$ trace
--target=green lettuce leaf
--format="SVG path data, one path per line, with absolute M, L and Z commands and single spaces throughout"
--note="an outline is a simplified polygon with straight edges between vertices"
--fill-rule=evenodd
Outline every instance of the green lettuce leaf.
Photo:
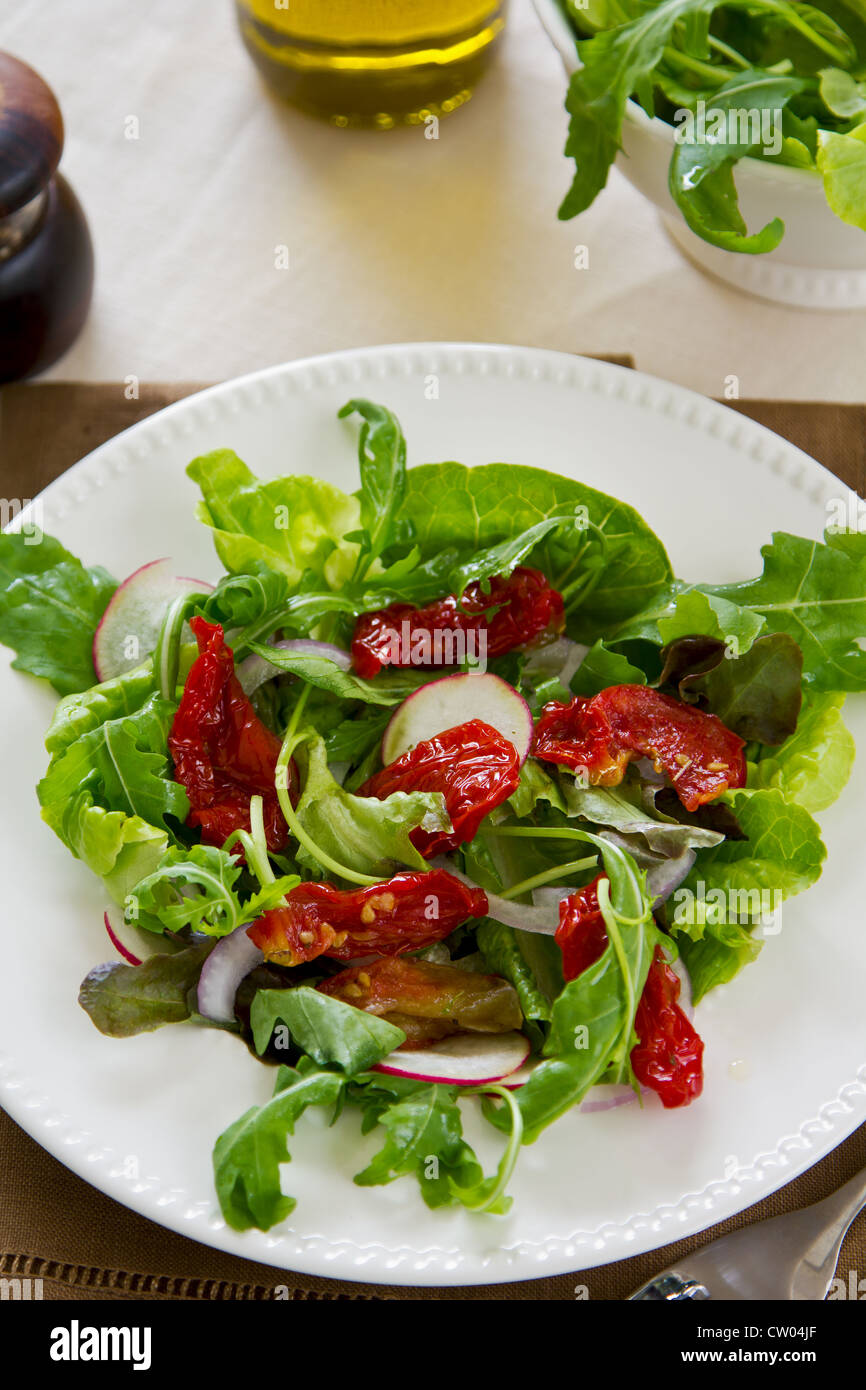
M 173 780 L 166 739 L 177 707 L 154 694 L 136 713 L 108 720 L 85 733 L 56 754 L 37 789 L 44 820 L 64 839 L 68 802 L 85 789 L 105 809 L 141 819 L 157 829 L 169 828 L 167 816 L 183 823 L 190 809 L 184 788 Z
M 668 919 L 671 930 L 700 940 L 706 926 L 770 918 L 784 900 L 810 887 L 819 878 L 826 853 L 817 824 L 803 807 L 787 802 L 779 790 L 738 791 L 729 799 L 746 839 L 734 841 L 728 840 L 702 852 L 690 874 L 670 898 Z
M 102 877 L 112 900 L 120 906 L 138 882 L 157 867 L 168 846 L 168 834 L 136 815 L 130 816 L 120 811 L 110 811 L 95 803 L 92 793 L 85 789 L 65 800 L 52 804 L 49 823 L 63 842 L 94 873 Z
M 16 651 L 13 667 L 48 680 L 61 696 L 85 690 L 97 681 L 92 659 L 92 642 L 97 627 L 117 583 L 103 568 L 87 569 L 55 539 L 47 535 L 18 532 L 0 534 L 0 642 Z
M 46 749 L 53 755 L 63 751 L 83 735 L 97 728 L 107 721 L 135 713 L 157 689 L 152 660 L 148 659 L 144 664 L 109 681 L 96 685 L 85 691 L 68 695 L 58 703 L 45 738 Z
M 311 839 L 334 860 L 360 873 L 388 878 L 402 867 L 427 870 L 428 864 L 411 843 L 410 834 L 418 825 L 430 830 L 450 828 L 450 822 L 441 793 L 395 792 L 383 800 L 352 795 L 337 784 L 328 767 L 324 740 L 311 733 L 301 750 L 300 761 L 305 763 L 304 788 L 296 809 L 297 818 Z M 322 874 L 321 866 L 308 850 L 301 848 L 298 860 L 315 873 Z
M 399 704 L 422 685 L 431 679 L 431 672 L 415 669 L 384 670 L 373 680 L 364 679 L 344 670 L 327 657 L 289 649 L 270 647 L 251 640 L 250 649 L 270 662 L 278 670 L 299 676 L 308 683 L 341 699 L 361 701 L 372 705 L 391 706 Z
M 866 122 L 846 134 L 824 131 L 820 132 L 817 162 L 823 180 L 826 199 L 833 212 L 843 221 L 866 231 Z
M 201 487 L 203 499 L 198 508 L 199 519 L 212 528 L 215 547 L 223 564 L 232 574 L 249 575 L 262 565 L 284 575 L 291 585 L 297 585 L 305 574 L 312 572 L 323 580 L 323 587 L 338 589 L 354 572 L 359 546 L 344 541 L 345 533 L 357 530 L 360 518 L 359 503 L 322 479 L 297 475 L 265 481 L 256 478 L 232 450 L 218 450 L 190 462 L 186 472 Z
M 787 801 L 801 806 L 811 814 L 818 813 L 832 804 L 842 792 L 849 778 L 855 758 L 855 743 L 843 720 L 844 695 L 816 694 L 809 699 L 802 710 L 795 733 L 778 749 L 768 750 L 757 761 L 748 763 L 747 789 L 777 789 Z
M 275 1027 L 284 1023 L 293 1043 L 320 1065 L 335 1065 L 351 1076 L 377 1064 L 407 1040 L 402 1030 L 385 1020 L 306 986 L 283 989 L 258 989 L 252 1004 L 251 1023 L 256 1049 L 261 1055 L 271 1041 Z
M 678 937 L 680 956 L 689 974 L 693 1004 L 697 1004 L 712 989 L 731 980 L 760 953 L 763 943 L 752 934 L 752 928 L 733 922 L 706 925 L 703 936 L 696 941 L 683 934 Z

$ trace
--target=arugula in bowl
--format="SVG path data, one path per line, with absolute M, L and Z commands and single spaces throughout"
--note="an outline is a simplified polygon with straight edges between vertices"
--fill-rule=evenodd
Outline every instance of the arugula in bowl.
M 566 152 L 577 164 L 573 183 L 560 208 L 560 218 L 571 218 L 588 208 L 603 189 L 621 144 L 629 100 L 672 127 L 673 145 L 668 190 L 689 228 L 706 242 L 729 251 L 753 254 L 774 251 L 784 236 L 784 222 L 776 215 L 762 228 L 749 232 L 741 213 L 734 174 L 736 163 L 746 157 L 820 176 L 828 206 L 843 221 L 866 231 L 866 5 L 863 0 L 823 0 L 815 5 L 794 0 L 560 0 L 573 29 L 580 66 L 571 78 L 566 104 L 571 117 Z

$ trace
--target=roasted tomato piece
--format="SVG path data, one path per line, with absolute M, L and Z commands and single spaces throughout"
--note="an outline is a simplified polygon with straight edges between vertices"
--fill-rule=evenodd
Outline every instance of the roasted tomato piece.
M 592 882 L 562 901 L 559 908 L 560 923 L 555 935 L 555 940 L 562 950 L 564 978 L 567 982 L 576 978 L 599 959 L 607 945 L 607 930 L 599 905 L 597 891 L 601 873 Z
M 568 704 L 553 702 L 546 705 L 536 726 L 532 751 L 537 758 L 564 765 L 583 773 L 591 785 L 609 786 L 618 784 L 622 779 L 631 756 L 628 751 L 616 747 L 610 722 L 603 710 L 589 699 L 577 697 Z
M 703 1081 L 702 1066 L 704 1043 L 677 1002 L 681 986 L 679 978 L 666 962 L 661 948 L 657 946 L 635 1018 L 635 1031 L 640 1042 L 631 1051 L 631 1064 L 638 1081 L 656 1092 L 667 1109 L 687 1105 L 701 1094 Z
M 393 1022 L 407 1033 L 407 1044 L 419 1046 L 456 1032 L 471 1031 L 489 1033 L 507 1032 L 522 1027 L 523 1019 L 517 995 L 512 985 L 500 977 L 404 957 L 385 957 L 365 965 L 348 969 L 322 982 L 316 988 L 330 996 Z
M 186 823 L 192 827 L 201 827 L 203 842 L 219 846 L 237 829 L 250 830 L 250 799 L 254 795 L 262 796 L 265 832 L 269 851 L 282 850 L 289 835 L 275 789 L 275 770 L 281 747 L 280 740 L 261 722 L 235 675 L 232 649 L 226 646 L 222 626 L 194 617 L 190 624 L 198 642 L 199 654 L 189 673 L 168 740 L 177 780 L 184 786 L 192 807 Z M 290 768 L 289 793 L 294 802 L 297 794 L 297 774 L 293 763 Z
M 304 883 L 289 892 L 286 905 L 269 910 L 248 929 L 248 934 L 269 961 L 292 966 L 324 954 L 335 959 L 347 960 L 371 954 L 395 955 L 408 950 L 419 950 L 447 936 L 466 919 L 485 917 L 488 905 L 484 890 L 468 886 L 445 870 L 435 869 L 422 873 L 404 873 L 374 886 L 346 891 L 325 883 Z
M 643 685 L 619 685 L 604 690 L 589 700 L 578 697 L 568 705 L 554 703 L 546 705 L 536 728 L 533 750 L 538 758 L 583 769 L 591 785 L 613 785 L 622 780 L 627 763 L 637 757 L 651 757 L 657 770 L 668 776 L 682 804 L 692 812 L 730 788 L 743 787 L 746 776 L 743 740 L 714 716 Z
M 677 1002 L 681 987 L 679 978 L 666 962 L 662 949 L 657 945 L 635 1017 L 635 1032 L 639 1040 L 631 1053 L 631 1065 L 638 1082 L 657 1093 L 667 1109 L 687 1104 L 701 1094 L 703 1042 Z M 599 877 L 560 904 L 560 924 L 555 937 L 563 952 L 563 971 L 566 982 L 575 979 L 598 960 L 607 946 L 608 937 L 598 898 L 598 885 L 603 875 Z
M 652 758 L 656 769 L 669 777 L 683 805 L 691 812 L 729 789 L 745 786 L 746 764 L 743 754 L 744 740 L 727 728 L 718 717 L 645 686 L 621 685 L 608 688 L 595 697 L 608 717 L 617 743 L 635 754 Z
M 468 585 L 460 601 L 452 594 L 421 608 L 399 603 L 359 616 L 351 647 L 355 670 L 363 677 L 372 678 L 385 666 L 447 666 L 457 664 L 465 656 L 456 640 L 458 634 L 476 634 L 474 652 L 463 642 L 470 655 L 494 657 L 531 642 L 543 634 L 561 632 L 564 622 L 563 599 L 539 570 L 518 566 L 510 575 L 491 578 L 487 592 L 479 580 Z M 484 634 L 485 650 L 480 651 L 480 634 Z
M 519 758 L 514 745 L 491 726 L 479 720 L 472 720 L 421 742 L 359 787 L 358 795 L 385 799 L 394 792 L 438 792 L 443 795 L 452 826 L 452 831 L 427 831 L 418 826 L 409 838 L 421 854 L 428 858 L 454 849 L 462 842 L 472 839 L 485 816 L 515 792 L 519 783 Z

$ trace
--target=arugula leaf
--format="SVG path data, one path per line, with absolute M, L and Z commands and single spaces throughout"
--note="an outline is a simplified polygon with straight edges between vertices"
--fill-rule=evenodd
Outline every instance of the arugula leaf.
M 249 648 L 281 671 L 299 676 L 309 684 L 346 700 L 358 700 L 372 705 L 391 706 L 399 704 L 422 685 L 431 680 L 431 672 L 414 669 L 399 669 L 382 671 L 374 680 L 367 680 L 343 669 L 330 659 L 319 655 L 263 645 L 256 641 L 249 641 Z
M 726 644 L 733 653 L 745 653 L 765 626 L 766 619 L 761 615 L 701 589 L 689 589 L 679 593 L 673 598 L 670 610 L 657 619 L 657 630 L 660 640 L 667 646 L 679 639 L 697 634 L 714 638 Z M 648 627 L 637 635 L 650 637 L 656 629 Z
M 692 8 L 692 0 L 664 0 L 626 23 L 576 43 L 581 66 L 571 77 L 566 104 L 570 119 L 565 155 L 575 160 L 576 172 L 572 186 L 558 211 L 561 219 L 571 218 L 589 207 L 606 184 L 610 168 L 621 145 L 621 135 L 626 103 L 641 79 L 658 65 L 678 20 Z M 713 9 L 718 0 L 706 0 L 706 9 Z
M 543 1049 L 543 1060 L 516 1096 L 526 1129 L 526 1142 L 532 1142 L 542 1129 L 583 1098 L 587 1091 L 603 1077 L 611 1081 L 633 1080 L 629 1058 L 635 1040 L 634 1017 L 656 945 L 663 939 L 652 918 L 644 877 L 628 854 L 589 832 L 573 830 L 573 837 L 594 844 L 601 852 L 610 889 L 610 903 L 604 901 L 604 882 L 600 889 L 600 901 L 608 933 L 608 943 L 600 959 L 576 979 L 567 983 L 551 1009 L 550 1031 Z M 487 1114 L 493 1123 L 501 1125 L 503 1117 Z
M 337 784 L 329 770 L 323 739 L 311 732 L 306 739 L 300 759 L 305 763 L 304 790 L 295 809 L 296 817 L 311 840 L 334 860 L 360 873 L 388 878 L 399 866 L 425 870 L 429 865 L 410 842 L 411 832 L 420 825 L 429 830 L 450 828 L 450 822 L 441 793 L 395 792 L 383 800 L 352 795 Z M 301 848 L 297 859 L 315 874 L 321 875 L 321 865 L 307 849 Z
M 115 962 L 96 967 L 84 978 L 79 995 L 79 1002 L 100 1032 L 110 1037 L 127 1037 L 153 1030 L 166 1024 L 185 1021 L 191 1016 L 187 997 L 198 981 L 202 966 L 212 948 L 211 943 L 201 943 L 171 954 L 155 954 L 137 967 Z
M 844 695 L 812 695 L 802 710 L 795 733 L 779 748 L 763 753 L 757 761 L 748 763 L 747 789 L 777 789 L 787 801 L 799 805 L 811 814 L 824 810 L 837 799 L 847 782 L 853 766 L 856 751 L 854 741 L 842 718 Z
M 803 681 L 816 690 L 854 691 L 866 689 L 866 652 L 857 643 L 866 633 L 866 534 L 826 531 L 824 543 L 781 532 L 774 533 L 771 542 L 762 548 L 763 574 L 752 580 L 723 586 L 674 584 L 644 609 L 618 627 L 608 640 L 617 643 L 637 638 L 669 641 L 688 624 L 678 616 L 690 605 L 706 599 L 714 615 L 715 627 L 692 625 L 692 633 L 710 630 L 710 635 L 735 638 L 741 655 L 750 645 L 749 632 L 756 636 L 755 621 L 759 619 L 761 632 L 787 632 L 804 653 Z
M 299 883 L 298 876 L 288 875 L 274 880 L 245 902 L 240 899 L 236 885 L 244 868 L 234 856 L 217 847 L 201 844 L 189 848 L 173 846 L 166 853 L 155 870 L 136 884 L 125 903 L 127 919 L 146 929 L 178 933 L 185 927 L 217 937 L 226 935 L 245 922 L 249 922 L 280 902 L 283 896 Z
M 579 640 L 593 642 L 614 624 L 623 622 L 672 581 L 671 568 L 662 544 L 632 507 L 580 483 L 536 468 L 496 463 L 471 468 L 452 462 L 415 467 L 408 472 L 405 511 L 414 528 L 416 543 L 424 560 L 455 544 L 468 559 L 481 549 L 521 535 L 536 523 L 568 515 L 576 519 L 571 529 L 559 524 L 537 545 L 526 559 L 541 569 L 566 600 L 570 633 Z
M 44 534 L 0 533 L 0 642 L 18 652 L 12 663 L 14 668 L 47 679 L 62 696 L 87 689 L 97 681 L 92 659 L 92 644 L 95 631 L 117 583 L 103 568 L 87 569 L 55 539 Z
M 738 73 L 712 94 L 712 115 L 724 130 L 715 132 L 712 139 L 690 142 L 682 138 L 686 127 L 677 130 L 669 177 L 670 191 L 688 226 L 705 241 L 729 251 L 763 253 L 773 250 L 784 236 L 784 224 L 778 217 L 767 223 L 760 232 L 749 234 L 739 208 L 733 173 L 734 162 L 760 148 L 763 139 L 761 128 L 763 112 L 774 115 L 806 87 L 800 78 L 771 74 L 755 69 L 748 69 Z
M 550 517 L 533 525 L 514 537 L 484 549 L 452 568 L 447 581 L 446 592 L 453 593 L 460 598 L 468 584 L 474 582 L 484 582 L 495 576 L 508 575 L 531 553 L 540 542 L 552 532 L 562 528 L 574 529 L 574 515 L 558 517 Z
M 359 503 L 322 479 L 298 475 L 263 481 L 255 477 L 233 451 L 221 449 L 191 461 L 186 473 L 200 486 L 204 498 L 197 508 L 198 519 L 212 528 L 215 547 L 224 566 L 233 574 L 259 573 L 262 565 L 284 575 L 290 584 L 297 585 L 306 573 L 316 574 L 326 588 L 337 589 L 353 575 L 359 547 L 342 539 L 357 528 L 360 515 Z
M 213 1160 L 216 1189 L 222 1213 L 227 1223 L 235 1230 L 244 1230 L 253 1225 L 266 1231 L 288 1216 L 296 1205 L 295 1199 L 282 1193 L 280 1182 L 280 1165 L 290 1160 L 286 1139 L 300 1116 L 310 1105 L 337 1105 L 346 1082 L 340 1074 L 327 1071 L 300 1072 L 282 1068 L 278 1084 L 282 1087 L 264 1106 L 251 1108 L 219 1137 L 214 1148 Z
M 462 1125 L 455 1089 L 439 1084 L 416 1086 L 381 1113 L 378 1121 L 386 1131 L 387 1137 L 383 1148 L 354 1180 L 360 1187 L 385 1184 L 405 1175 L 416 1175 L 425 1204 L 434 1209 L 453 1202 L 458 1189 L 474 1190 L 483 1180 L 483 1172 L 473 1151 L 463 1138 Z M 374 1083 L 382 1090 L 386 1079 Z M 504 1201 L 497 1210 L 508 1209 Z
M 758 740 L 767 745 L 780 745 L 795 732 L 802 700 L 802 653 L 796 642 L 785 633 L 774 633 L 758 638 L 745 654 L 733 660 L 722 659 L 715 667 L 689 680 L 689 692 L 702 696 L 706 708 L 719 717 L 726 726 L 748 741 Z
M 358 569 L 367 567 L 400 538 L 399 520 L 406 484 L 406 443 L 397 417 L 385 407 L 364 399 L 352 399 L 339 412 L 339 419 L 357 412 L 363 419 L 359 437 L 360 491 L 360 534 L 351 536 L 362 543 Z
M 388 708 L 382 710 L 369 706 L 361 715 L 344 720 L 329 731 L 324 740 L 328 762 L 356 764 L 378 749 L 383 735 L 391 716 Z
M 251 1009 L 251 1023 L 256 1050 L 263 1054 L 271 1040 L 275 1027 L 280 1023 L 285 1025 L 294 1043 L 320 1065 L 335 1065 L 348 1074 L 362 1072 L 378 1063 L 407 1040 L 404 1031 L 385 1020 L 306 986 L 283 989 L 257 990 Z
M 55 756 L 37 789 L 44 819 L 62 839 L 67 805 L 77 793 L 86 790 L 107 809 L 138 818 L 157 828 L 164 827 L 169 816 L 183 823 L 189 811 L 189 802 L 183 787 L 173 780 L 167 750 L 167 737 L 177 707 L 154 694 L 136 713 L 109 720 L 81 735 Z

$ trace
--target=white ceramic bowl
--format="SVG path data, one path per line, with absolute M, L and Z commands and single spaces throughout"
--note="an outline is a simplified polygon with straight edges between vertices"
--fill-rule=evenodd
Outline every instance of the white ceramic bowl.
M 737 164 L 735 174 L 740 206 L 749 230 L 758 230 L 777 215 L 785 222 L 785 235 L 778 249 L 761 256 L 729 252 L 713 246 L 690 232 L 668 190 L 668 171 L 674 145 L 674 127 L 659 119 L 650 118 L 635 101 L 628 101 L 623 131 L 623 148 L 616 161 L 618 169 L 659 209 L 664 227 L 683 253 L 704 271 L 748 293 L 791 306 L 825 309 L 866 308 L 866 232 L 841 221 L 829 208 L 824 197 L 822 181 L 817 172 L 768 163 L 747 157 Z M 569 77 L 579 66 L 574 34 L 557 0 L 533 0 L 541 22 L 559 52 Z

